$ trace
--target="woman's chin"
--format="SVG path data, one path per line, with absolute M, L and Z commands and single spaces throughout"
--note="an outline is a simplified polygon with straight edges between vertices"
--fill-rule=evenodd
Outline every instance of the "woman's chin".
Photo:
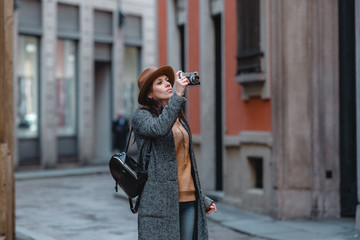
M 166 99 L 170 99 L 170 98 L 173 94 L 173 92 L 168 92 L 167 94 L 168 98 Z

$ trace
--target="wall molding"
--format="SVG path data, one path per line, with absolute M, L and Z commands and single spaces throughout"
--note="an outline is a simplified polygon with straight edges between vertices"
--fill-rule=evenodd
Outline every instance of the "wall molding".
M 224 139 L 224 145 L 227 147 L 238 147 L 244 144 L 264 145 L 269 147 L 272 148 L 273 144 L 273 140 L 272 135 L 270 132 L 258 131 L 243 131 L 237 136 L 225 136 Z
M 224 136 L 224 146 L 227 147 L 239 147 L 244 144 L 264 145 L 268 147 L 272 148 L 273 144 L 273 138 L 271 132 L 259 131 L 242 131 L 239 135 L 235 136 Z M 196 144 L 201 145 L 202 141 L 202 136 L 200 135 L 192 135 L 192 140 L 193 144 Z

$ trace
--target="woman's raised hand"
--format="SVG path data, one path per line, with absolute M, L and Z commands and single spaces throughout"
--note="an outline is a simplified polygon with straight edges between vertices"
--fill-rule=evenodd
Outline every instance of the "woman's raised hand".
M 183 71 L 177 71 L 175 75 L 175 87 L 176 85 L 175 93 L 181 97 L 183 97 L 185 93 L 186 88 L 189 83 L 189 80 L 185 77 L 180 78 L 180 73 Z

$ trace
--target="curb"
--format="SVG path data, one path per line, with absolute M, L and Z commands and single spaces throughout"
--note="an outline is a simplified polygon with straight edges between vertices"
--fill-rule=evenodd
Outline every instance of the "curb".
M 50 236 L 45 235 L 40 233 L 35 232 L 26 228 L 21 227 L 17 226 L 16 227 L 16 240 L 56 240 L 56 239 Z
M 89 166 L 76 168 L 60 169 L 39 170 L 27 171 L 23 171 L 15 172 L 15 180 L 39 179 L 43 178 L 47 178 L 60 177 L 85 175 L 106 173 L 110 174 L 109 168 L 106 164 L 106 166 Z

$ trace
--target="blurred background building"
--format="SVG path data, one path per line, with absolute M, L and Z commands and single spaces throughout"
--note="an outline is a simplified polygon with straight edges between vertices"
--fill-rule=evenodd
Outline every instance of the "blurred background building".
M 304 1 L 265 0 L 103 0 L 16 0 L 14 18 L 14 73 L 16 133 L 15 154 L 15 168 L 25 167 L 50 168 L 67 165 L 106 164 L 111 153 L 112 139 L 111 126 L 120 108 L 129 119 L 137 106 L 137 76 L 144 67 L 169 64 L 176 70 L 199 71 L 202 86 L 189 88 L 186 111 L 190 121 L 203 188 L 214 197 L 242 209 L 281 218 L 297 218 L 355 217 L 360 197 L 360 192 L 357 175 L 360 175 L 360 159 L 357 153 L 360 149 L 360 2 L 353 0 L 322 0 Z
M 33 166 L 47 168 L 67 164 L 106 164 L 112 151 L 112 122 L 121 108 L 129 118 L 137 106 L 137 77 L 142 66 L 157 65 L 156 42 L 155 0 L 106 0 L 102 1 L 90 0 L 67 0 L 63 1 L 17 0 L 14 20 L 15 34 L 14 38 L 15 58 L 14 80 L 15 84 L 16 146 L 15 167 Z
M 273 216 L 280 219 L 299 218 L 355 217 L 358 201 L 357 166 L 360 166 L 356 151 L 359 147 L 359 118 L 356 122 L 356 107 L 359 113 L 359 84 L 360 2 L 352 0 L 342 1 L 335 0 L 321 1 L 241 0 L 158 0 L 158 25 L 159 65 L 170 64 L 176 69 L 187 71 L 200 71 L 201 86 L 189 89 L 186 109 L 191 123 L 201 174 L 203 187 L 222 200 L 239 208 Z

